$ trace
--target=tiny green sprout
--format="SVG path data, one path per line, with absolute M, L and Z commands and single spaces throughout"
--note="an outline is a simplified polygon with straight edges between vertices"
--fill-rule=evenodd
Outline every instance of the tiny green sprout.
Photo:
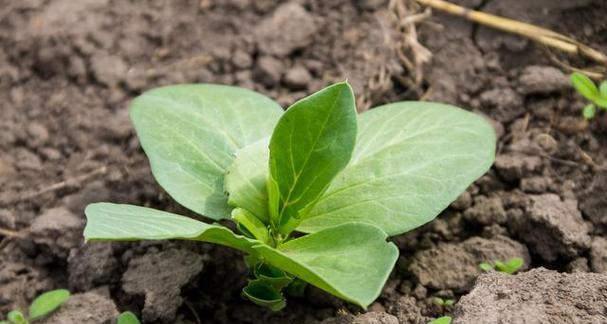
M 35 299 L 29 307 L 28 316 L 26 316 L 21 312 L 17 310 L 13 310 L 7 314 L 7 321 L 0 321 L 0 324 L 29 324 L 48 315 L 54 311 L 67 301 L 70 296 L 70 291 L 63 289 L 49 291 L 42 294 Z
M 117 324 L 140 324 L 140 322 L 134 313 L 133 313 L 129 311 L 125 311 L 118 316 L 117 320 Z
M 590 101 L 583 109 L 582 113 L 584 118 L 591 119 L 595 117 L 598 108 L 607 109 L 607 81 L 603 81 L 598 88 L 596 85 L 590 78 L 583 74 L 576 72 L 570 76 L 571 82 L 578 93 Z
M 454 302 L 454 300 L 449 298 L 435 297 L 434 300 L 433 300 L 436 305 L 441 306 L 448 307 L 453 306 Z
M 191 218 L 154 209 L 124 204 L 98 203 L 88 205 L 85 211 L 87 222 L 84 234 L 86 241 L 101 240 L 110 241 L 182 239 L 209 242 L 233 248 L 242 252 L 251 276 L 241 295 L 252 302 L 275 311 L 285 308 L 287 296 L 302 296 L 308 284 L 365 308 L 378 297 L 398 257 L 398 249 L 388 238 L 404 233 L 431 221 L 474 181 L 489 169 L 494 160 L 496 139 L 493 127 L 482 117 L 454 106 L 425 102 L 401 102 L 384 105 L 357 115 L 352 88 L 346 81 L 330 86 L 296 102 L 285 111 L 274 101 L 256 92 L 235 87 L 207 84 L 174 85 L 147 91 L 130 104 L 130 115 L 142 147 L 150 162 L 152 173 L 157 181 L 177 202 L 194 212 L 215 221 L 226 219 L 234 223 L 236 232 L 219 223 L 210 224 Z
M 437 318 L 428 323 L 430 324 L 450 324 L 452 321 L 452 317 L 450 316 L 444 316 Z
M 479 268 L 484 271 L 487 272 L 494 270 L 504 273 L 509 274 L 513 274 L 519 270 L 524 264 L 524 259 L 516 257 L 512 258 L 505 262 L 502 262 L 498 260 L 494 261 L 494 264 L 487 263 L 483 262 L 484 263 L 479 264 Z

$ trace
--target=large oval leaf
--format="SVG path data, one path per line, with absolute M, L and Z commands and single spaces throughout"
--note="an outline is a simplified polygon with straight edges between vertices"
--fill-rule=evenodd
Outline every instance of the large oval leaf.
M 227 228 L 220 225 L 210 225 L 184 216 L 149 208 L 131 205 L 107 203 L 95 203 L 87 206 L 85 210 L 87 222 L 84 232 L 85 240 L 110 240 L 114 241 L 184 239 L 210 242 L 234 248 L 249 253 L 256 253 L 251 247 L 261 242 L 235 234 Z
M 398 257 L 398 250 L 394 244 L 386 242 L 387 235 L 380 229 L 371 225 L 359 223 L 349 223 L 330 228 L 289 241 L 275 249 L 266 245 L 257 245 L 253 247 L 266 262 L 336 296 L 354 303 L 365 308 L 378 297 Z
M 333 179 L 347 164 L 351 157 L 355 142 L 357 124 L 353 93 L 350 85 L 344 82 L 332 85 L 293 104 L 280 119 L 273 132 L 270 142 L 269 173 L 268 189 L 270 200 L 270 214 L 275 226 L 282 234 L 287 234 L 299 224 L 300 220 L 318 200 Z
M 359 115 L 359 132 L 355 149 L 350 164 L 333 182 L 298 229 L 305 232 L 314 232 L 340 224 L 355 222 L 369 223 L 379 227 L 391 235 L 396 235 L 417 227 L 433 219 L 453 201 L 473 182 L 489 169 L 494 159 L 496 138 L 492 126 L 480 116 L 449 105 L 421 102 L 401 102 L 378 107 Z
M 280 106 L 268 98 L 252 91 L 234 87 L 206 84 L 192 84 L 163 87 L 146 92 L 132 101 L 130 114 L 142 146 L 149 159 L 154 176 L 161 186 L 180 204 L 200 214 L 215 219 L 228 218 L 230 209 L 227 203 L 223 182 L 226 169 L 233 161 L 235 152 L 247 145 L 270 135 L 274 126 L 282 113 Z

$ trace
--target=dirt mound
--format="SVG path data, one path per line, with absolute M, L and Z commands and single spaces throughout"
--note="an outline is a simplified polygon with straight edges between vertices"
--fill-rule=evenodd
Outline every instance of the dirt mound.
M 567 274 L 540 268 L 513 276 L 497 273 L 485 274 L 479 277 L 473 290 L 467 295 L 462 297 L 454 309 L 454 323 L 527 323 L 531 324 L 550 323 L 602 323 L 607 321 L 607 274 L 581 273 Z

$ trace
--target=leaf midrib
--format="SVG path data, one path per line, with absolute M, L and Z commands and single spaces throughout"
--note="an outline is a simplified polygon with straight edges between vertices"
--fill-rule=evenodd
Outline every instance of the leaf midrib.
M 292 194 L 301 175 L 305 169 L 314 150 L 315 149 L 311 149 L 308 154 L 302 166 L 297 174 L 295 174 L 293 184 L 290 189 L 285 201 L 282 205 L 279 214 L 279 223 L 280 225 L 286 207 L 290 205 L 290 198 Z M 317 146 L 319 140 L 326 130 L 326 126 L 329 120 L 333 114 L 337 101 L 338 101 L 343 90 L 340 90 L 339 94 L 335 96 L 334 102 L 332 104 L 330 109 L 331 113 L 326 115 L 327 116 L 323 122 L 321 129 L 312 146 L 314 148 Z M 292 149 L 293 145 L 291 145 L 290 153 L 291 157 L 292 169 L 295 169 L 293 157 L 293 151 Z

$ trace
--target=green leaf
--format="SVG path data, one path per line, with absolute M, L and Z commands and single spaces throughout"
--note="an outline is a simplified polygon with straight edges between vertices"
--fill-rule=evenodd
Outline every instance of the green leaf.
M 117 319 L 117 324 L 140 324 L 140 322 L 134 313 L 133 313 L 129 311 L 124 311 L 126 312 L 121 313 Z
M 433 303 L 439 306 L 441 306 L 445 305 L 445 301 L 444 299 L 439 297 L 435 297 L 433 301 L 435 302 Z
M 30 306 L 29 311 L 29 320 L 34 320 L 41 317 L 45 316 L 49 314 L 55 310 L 67 301 L 70 297 L 70 291 L 63 289 L 59 289 L 57 290 L 49 291 L 42 294 L 35 299 Z
M 450 324 L 452 320 L 453 319 L 449 316 L 445 316 L 438 318 L 431 321 L 429 324 Z
M 513 258 L 504 263 L 496 261 L 496 270 L 502 272 L 510 274 L 512 274 L 519 270 L 524 264 L 524 260 L 521 258 Z
M 572 84 L 579 94 L 592 101 L 594 101 L 599 95 L 599 91 L 593 81 L 585 75 L 577 72 L 574 72 L 570 77 Z
M 365 308 L 378 297 L 398 257 L 398 250 L 394 244 L 386 242 L 387 235 L 375 226 L 359 223 L 350 223 L 327 229 L 286 242 L 275 249 L 266 245 L 257 245 L 252 247 L 269 263 L 311 284 L 336 296 L 361 306 Z
M 251 247 L 261 242 L 235 234 L 226 227 L 219 225 L 211 225 L 183 216 L 149 208 L 123 204 L 103 203 L 97 203 L 86 206 L 87 223 L 83 233 L 86 240 L 150 240 L 183 239 L 210 242 L 234 248 L 249 253 L 256 253 Z
M 15 324 L 26 324 L 27 322 L 24 315 L 20 311 L 16 310 L 11 310 L 7 315 L 7 319 L 14 323 Z
M 599 90 L 600 94 L 605 98 L 607 98 L 607 81 L 602 81 L 600 85 Z
M 268 307 L 271 311 L 278 311 L 282 309 L 286 306 L 286 301 L 282 294 L 270 285 L 262 280 L 252 280 L 243 290 L 243 296 L 251 301 L 256 304 L 260 306 Z
M 582 113 L 584 118 L 587 119 L 593 119 L 596 113 L 596 108 L 594 104 L 590 103 L 583 108 L 583 112 Z
M 239 228 L 244 229 L 249 233 L 256 239 L 266 244 L 272 244 L 272 239 L 265 224 L 264 224 L 257 218 L 252 214 L 246 210 L 241 208 L 235 208 L 232 212 L 232 217 L 234 221 L 236 221 Z
M 448 306 L 447 307 L 455 305 L 454 304 L 454 300 L 452 299 L 448 299 L 444 301 L 444 306 Z
M 272 200 L 270 214 L 275 227 L 284 235 L 292 231 L 325 191 L 335 176 L 349 163 L 355 143 L 357 124 L 354 97 L 351 87 L 346 82 L 332 85 L 293 104 L 280 119 L 275 128 L 270 141 L 270 176 L 268 188 Z
M 269 284 L 275 289 L 279 291 L 281 290 L 292 282 L 293 278 L 286 273 L 282 270 L 278 268 L 268 264 L 261 262 L 254 267 L 254 273 L 255 277 Z
M 494 162 L 496 139 L 494 129 L 483 117 L 449 105 L 423 102 L 400 102 L 371 109 L 359 116 L 359 131 L 355 150 L 350 163 L 336 178 L 297 230 L 305 232 L 315 232 L 331 226 L 352 222 L 362 222 L 372 224 L 379 227 L 390 235 L 397 235 L 417 227 L 433 219 L 452 202 L 474 181 L 484 174 Z
M 268 172 L 269 144 L 269 137 L 268 137 L 249 145 L 236 152 L 236 158 L 228 169 L 225 178 L 225 188 L 229 195 L 228 204 L 235 207 L 240 207 L 249 211 L 265 223 L 269 225 L 268 200 L 266 185 Z
M 493 270 L 494 268 L 491 264 L 483 262 L 479 264 L 479 268 L 483 271 L 488 272 Z
M 600 95 L 602 96 L 599 96 L 594 100 L 593 101 L 596 105 L 602 108 L 607 108 L 607 96 Z
M 232 162 L 235 154 L 239 149 L 270 135 L 275 124 L 282 113 L 280 106 L 266 97 L 249 90 L 234 87 L 206 84 L 191 84 L 163 87 L 146 92 L 132 101 L 130 114 L 142 146 L 149 159 L 154 176 L 159 183 L 177 202 L 198 213 L 214 219 L 228 218 L 230 210 L 224 190 L 224 174 Z
M 498 260 L 494 261 L 494 266 L 497 271 L 501 271 L 506 268 L 506 264 L 505 264 L 502 262 Z

